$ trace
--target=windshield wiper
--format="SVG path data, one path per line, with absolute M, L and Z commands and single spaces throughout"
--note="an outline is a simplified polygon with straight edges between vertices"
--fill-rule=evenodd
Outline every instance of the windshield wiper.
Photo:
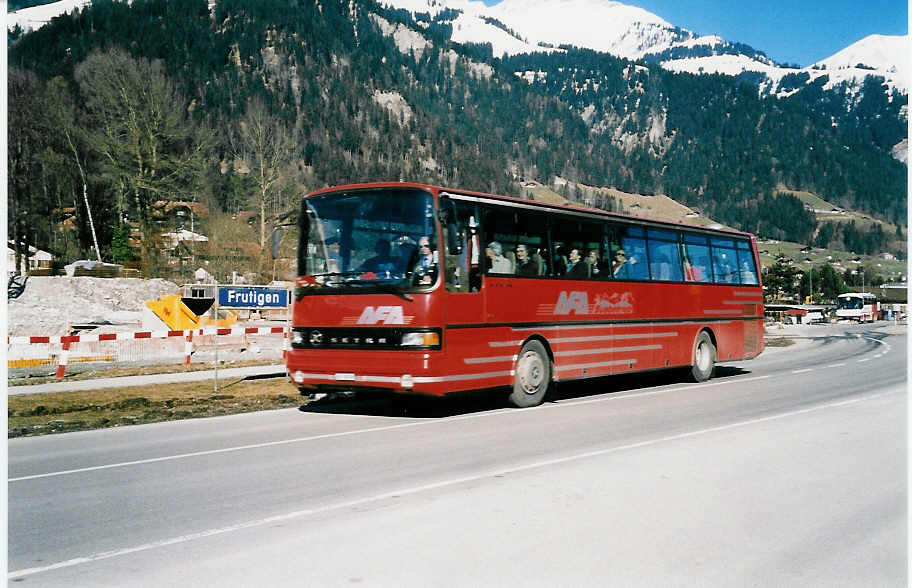
M 343 283 L 346 285 L 360 285 L 373 287 L 385 293 L 388 293 L 396 295 L 408 301 L 414 300 L 411 296 L 402 290 L 402 283 L 401 281 L 393 283 L 385 282 L 379 282 L 372 280 L 350 280 Z
M 314 274 L 312 274 L 312 277 L 339 277 L 348 276 L 361 275 L 365 272 L 356 270 L 349 270 L 351 271 L 339 272 L 329 272 Z

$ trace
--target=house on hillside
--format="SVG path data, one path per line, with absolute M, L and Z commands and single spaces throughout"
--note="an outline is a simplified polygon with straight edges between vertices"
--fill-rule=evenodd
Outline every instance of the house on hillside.
M 33 246 L 28 246 L 28 255 L 20 260 L 19 274 L 24 275 L 33 270 L 45 269 L 51 270 L 54 259 L 53 254 L 39 249 Z M 8 242 L 7 269 L 9 275 L 17 273 L 16 268 L 14 242 Z
M 208 207 L 198 202 L 176 201 L 157 201 L 153 204 L 152 217 L 153 221 L 162 223 L 173 228 L 183 228 L 187 227 L 192 232 L 195 227 L 195 222 L 201 219 L 208 219 L 209 213 Z

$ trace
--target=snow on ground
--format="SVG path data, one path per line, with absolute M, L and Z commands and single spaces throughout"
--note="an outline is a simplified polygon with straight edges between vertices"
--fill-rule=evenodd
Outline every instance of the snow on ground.
M 133 331 L 140 330 L 145 300 L 157 300 L 161 295 L 178 294 L 180 289 L 175 283 L 162 279 L 71 277 L 56 276 L 52 277 L 29 277 L 25 290 L 19 298 L 8 301 L 7 311 L 9 336 L 56 336 L 65 335 L 69 326 L 91 323 L 110 323 L 92 332 L 99 333 Z
M 26 8 L 16 11 L 11 12 L 7 14 L 7 26 L 9 30 L 18 24 L 23 30 L 27 31 L 40 28 L 54 17 L 61 15 L 59 14 L 69 13 L 91 3 L 91 0 L 60 0 L 60 1 L 42 5 Z

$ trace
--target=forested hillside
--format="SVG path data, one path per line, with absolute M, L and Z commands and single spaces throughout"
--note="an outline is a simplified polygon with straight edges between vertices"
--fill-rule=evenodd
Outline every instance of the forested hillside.
M 210 11 L 206 1 L 137 0 L 98 2 L 75 16 L 65 16 L 30 34 L 9 36 L 9 220 L 11 237 L 58 251 L 91 246 L 86 207 L 91 208 L 103 257 L 114 260 L 123 255 L 127 220 L 139 224 L 145 237 L 153 234 L 152 208 L 160 200 L 196 200 L 227 217 L 243 209 L 257 209 L 261 245 L 267 217 L 292 207 L 300 193 L 326 185 L 373 180 L 420 181 L 515 195 L 522 178 L 549 183 L 558 176 L 571 181 L 644 193 L 662 192 L 726 223 L 770 236 L 808 240 L 815 234 L 815 220 L 789 195 L 778 195 L 778 187 L 809 191 L 885 220 L 905 222 L 906 166 L 801 105 L 759 98 L 755 89 L 721 76 L 674 75 L 647 64 L 636 65 L 599 53 L 576 51 L 554 56 L 520 56 L 504 61 L 492 59 L 489 48 L 449 45 L 429 21 L 418 27 L 406 13 L 381 9 L 369 1 L 219 0 Z M 76 207 L 77 243 L 59 231 L 55 210 Z M 143 257 L 155 257 L 151 238 L 145 238 Z M 889 234 L 871 248 L 886 247 Z

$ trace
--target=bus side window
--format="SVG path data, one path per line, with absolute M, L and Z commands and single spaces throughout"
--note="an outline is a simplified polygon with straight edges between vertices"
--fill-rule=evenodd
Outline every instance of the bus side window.
M 615 229 L 618 235 L 619 247 L 612 252 L 612 274 L 616 279 L 649 280 L 649 271 L 646 252 L 646 245 L 645 232 L 642 227 L 617 225 Z
M 517 243 L 511 243 L 509 249 L 515 258 L 514 274 L 519 276 L 536 277 L 546 275 L 547 269 L 543 255 L 547 242 L 547 217 L 543 215 L 521 210 L 516 213 L 517 217 L 516 227 L 517 235 Z M 524 249 L 522 254 L 517 254 L 517 249 Z
M 740 280 L 741 284 L 754 285 L 759 284 L 753 255 L 750 244 L 746 241 L 739 240 L 736 242 L 740 276 Z
M 515 209 L 506 208 L 484 207 L 483 222 L 483 241 L 484 255 L 482 261 L 486 274 L 508 275 L 513 274 L 515 266 L 515 258 L 514 247 L 517 240 L 517 222 Z
M 595 251 L 595 258 L 599 257 L 599 244 L 602 238 L 602 228 L 600 224 L 585 221 L 574 218 L 555 218 L 552 223 L 552 236 L 554 248 L 556 275 L 573 279 L 588 279 L 592 277 L 593 264 L 586 260 L 590 251 Z M 596 266 L 596 275 L 600 269 Z
M 678 244 L 678 233 L 673 231 L 658 229 L 649 229 L 647 233 L 648 239 L 648 251 L 651 279 L 665 281 L 679 281 L 683 280 L 680 248 Z
M 456 215 L 456 225 L 460 228 L 462 235 L 460 245 L 461 251 L 450 251 L 448 244 L 448 238 L 443 240 L 447 247 L 444 258 L 444 271 L 446 290 L 453 292 L 473 292 L 481 289 L 480 260 L 484 253 L 478 249 L 480 244 L 476 221 L 478 213 L 474 204 L 456 201 L 455 205 Z
M 694 282 L 712 282 L 711 261 L 710 250 L 706 236 L 692 233 L 683 233 L 682 253 L 684 270 L 684 277 L 685 281 Z
M 712 256 L 714 280 L 717 283 L 739 283 L 738 269 L 737 265 L 738 261 L 734 243 L 732 239 L 716 237 L 711 237 Z

